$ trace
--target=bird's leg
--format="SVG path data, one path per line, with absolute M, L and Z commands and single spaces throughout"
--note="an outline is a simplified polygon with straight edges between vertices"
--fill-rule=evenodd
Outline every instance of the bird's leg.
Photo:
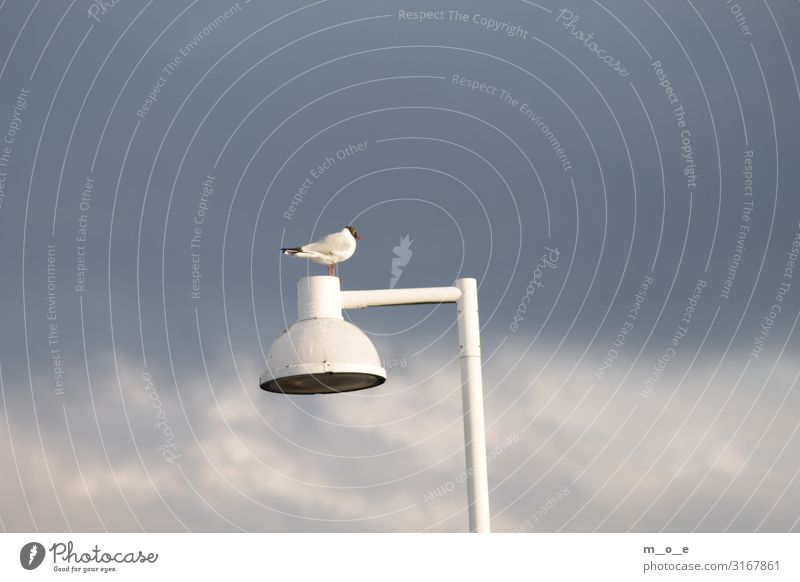
M 329 262 L 327 265 L 327 275 L 330 276 L 331 276 L 331 265 Z

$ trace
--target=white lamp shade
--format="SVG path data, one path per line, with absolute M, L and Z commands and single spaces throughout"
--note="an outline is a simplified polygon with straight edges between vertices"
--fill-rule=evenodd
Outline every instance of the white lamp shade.
M 335 318 L 317 318 L 298 321 L 276 339 L 269 351 L 266 371 L 261 375 L 260 384 L 262 389 L 273 392 L 293 394 L 314 394 L 344 392 L 369 388 L 382 384 L 386 379 L 386 373 L 381 364 L 377 350 L 365 333 L 351 323 Z

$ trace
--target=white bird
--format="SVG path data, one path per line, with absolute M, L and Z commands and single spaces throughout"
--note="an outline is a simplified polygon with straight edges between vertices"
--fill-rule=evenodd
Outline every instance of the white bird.
M 328 275 L 335 275 L 336 264 L 347 260 L 353 255 L 356 249 L 356 240 L 363 240 L 354 227 L 348 225 L 340 231 L 328 235 L 319 241 L 297 247 L 281 248 L 281 252 L 286 255 L 309 259 L 315 263 L 327 265 Z

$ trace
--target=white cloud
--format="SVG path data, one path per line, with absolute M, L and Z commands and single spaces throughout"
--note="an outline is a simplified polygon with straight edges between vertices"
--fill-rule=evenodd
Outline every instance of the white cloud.
M 214 379 L 213 396 L 203 375 L 181 383 L 184 412 L 172 387 L 162 378 L 157 383 L 159 399 L 175 437 L 177 464 L 164 461 L 157 447 L 165 438 L 154 426 L 157 412 L 143 387 L 140 370 L 120 362 L 127 421 L 114 377 L 94 380 L 99 433 L 90 407 L 68 403 L 71 446 L 59 408 L 39 403 L 40 429 L 56 492 L 72 529 L 155 530 L 382 531 L 464 531 L 466 494 L 459 478 L 464 463 L 459 376 L 455 363 L 438 372 L 434 364 L 450 354 L 434 349 L 391 372 L 390 382 L 374 391 L 345 395 L 289 398 Z M 768 369 L 756 367 L 734 393 L 736 370 L 726 369 L 709 381 L 715 367 L 702 363 L 677 387 L 683 369 L 677 363 L 651 396 L 643 400 L 636 385 L 647 373 L 642 364 L 633 370 L 626 385 L 596 380 L 586 365 L 569 377 L 576 355 L 561 351 L 546 366 L 546 349 L 515 363 L 526 346 L 510 343 L 484 367 L 489 449 L 513 435 L 516 440 L 490 461 L 490 477 L 494 530 L 512 531 L 528 520 L 532 531 L 607 531 L 677 529 L 753 529 L 766 517 L 762 530 L 793 528 L 796 506 L 799 438 L 795 435 L 800 399 L 790 389 L 797 363 L 787 360 L 778 365 L 771 380 L 763 385 Z M 39 529 L 65 529 L 35 430 L 26 420 L 30 412 L 21 400 L 13 405 L 11 433 L 24 487 Z M 14 468 L 10 441 L 0 441 L 0 462 L 11 471 L 2 483 L 3 525 L 11 531 L 33 528 Z M 565 485 L 571 493 L 535 521 L 530 518 Z M 240 364 L 242 376 L 258 376 L 256 364 Z M 612 377 L 618 380 L 628 371 L 620 360 Z M 440 494 L 426 501 L 425 494 L 439 488 Z M 0 431 L 7 435 L 5 420 L 0 417 Z M 777 507 L 772 505 L 789 488 Z

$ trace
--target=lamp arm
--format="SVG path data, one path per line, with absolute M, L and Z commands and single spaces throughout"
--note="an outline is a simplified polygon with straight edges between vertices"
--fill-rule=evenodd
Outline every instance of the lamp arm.
M 424 304 L 454 303 L 461 297 L 462 291 L 456 287 L 430 287 L 423 288 L 384 289 L 343 291 L 340 293 L 342 309 L 354 309 L 381 306 L 390 306 Z

